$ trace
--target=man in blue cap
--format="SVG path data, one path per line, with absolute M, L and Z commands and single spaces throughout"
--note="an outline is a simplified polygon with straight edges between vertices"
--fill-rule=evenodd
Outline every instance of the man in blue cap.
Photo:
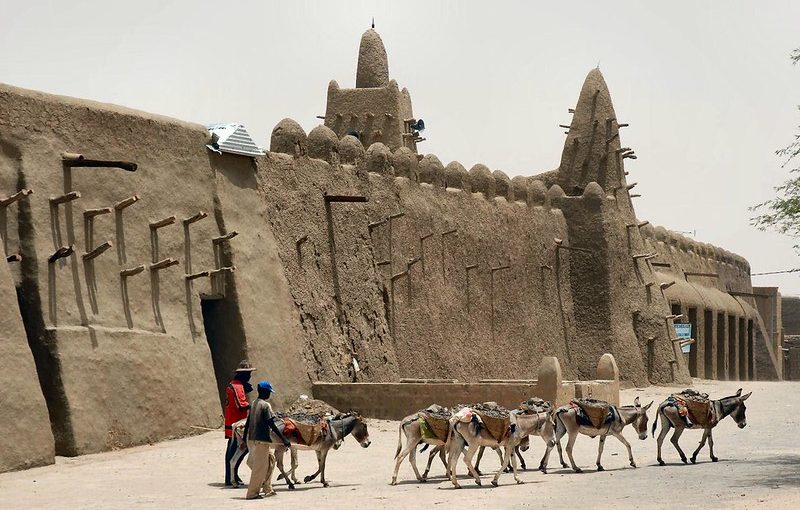
M 247 500 L 261 498 L 260 491 L 264 489 L 265 495 L 270 496 L 276 494 L 272 488 L 272 475 L 276 462 L 275 457 L 270 448 L 270 430 L 286 447 L 290 446 L 290 442 L 276 426 L 274 413 L 268 400 L 274 391 L 269 381 L 260 381 L 257 386 L 258 398 L 251 403 L 249 415 L 245 425 L 244 436 L 250 453 L 247 462 L 251 469 L 251 475 L 246 496 Z

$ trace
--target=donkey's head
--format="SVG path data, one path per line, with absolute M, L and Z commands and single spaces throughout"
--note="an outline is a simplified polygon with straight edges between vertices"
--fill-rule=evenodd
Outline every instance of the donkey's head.
M 352 435 L 359 443 L 363 448 L 369 447 L 371 443 L 369 436 L 366 420 L 359 414 L 353 414 L 353 416 L 356 420 L 352 431 Z
M 743 395 L 741 387 L 737 392 L 735 396 L 728 398 L 731 399 L 735 399 L 735 407 L 731 414 L 732 417 L 735 421 L 740 429 L 742 429 L 747 425 L 746 420 L 746 407 L 744 402 L 753 392 Z
M 637 396 L 634 401 L 634 407 L 636 411 L 636 416 L 633 422 L 633 426 L 637 433 L 640 440 L 645 440 L 647 437 L 647 427 L 649 419 L 647 413 L 648 409 L 653 405 L 653 401 L 643 407 L 640 404 L 639 397 Z

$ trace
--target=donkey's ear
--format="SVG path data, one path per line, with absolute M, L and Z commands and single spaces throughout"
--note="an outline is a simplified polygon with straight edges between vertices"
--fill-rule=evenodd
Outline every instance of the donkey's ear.
M 651 407 L 654 402 L 655 401 L 652 401 L 644 407 L 645 412 L 646 411 Z
M 742 388 L 739 388 L 736 393 L 736 397 L 741 396 L 742 392 Z
M 640 401 L 638 395 L 634 400 L 634 406 L 636 407 L 640 407 Z
M 750 395 L 753 393 L 751 392 L 749 393 L 744 395 L 740 397 L 740 401 L 743 401 L 750 397 Z

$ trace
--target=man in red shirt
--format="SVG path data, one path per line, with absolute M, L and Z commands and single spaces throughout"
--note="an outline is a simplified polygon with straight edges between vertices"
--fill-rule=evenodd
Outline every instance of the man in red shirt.
M 254 389 L 249 382 L 252 373 L 255 369 L 244 359 L 235 371 L 232 379 L 226 388 L 226 401 L 224 417 L 225 429 L 224 433 L 227 440 L 227 445 L 225 457 L 225 486 L 240 487 L 244 483 L 238 476 L 238 468 L 247 452 L 246 448 L 238 448 L 233 436 L 233 424 L 247 417 L 250 405 L 246 394 Z

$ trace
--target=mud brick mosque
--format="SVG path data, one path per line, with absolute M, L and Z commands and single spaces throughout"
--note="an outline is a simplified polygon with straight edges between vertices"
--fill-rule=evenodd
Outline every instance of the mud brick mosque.
M 281 389 L 278 404 L 310 391 L 313 381 L 398 381 L 404 378 L 531 379 L 542 356 L 557 356 L 567 377 L 592 378 L 601 354 L 614 354 L 622 379 L 636 385 L 673 382 L 688 385 L 691 375 L 715 379 L 779 379 L 781 374 L 774 331 L 766 324 L 745 258 L 636 218 L 633 152 L 623 144 L 625 121 L 617 118 L 601 71 L 591 69 L 573 108 L 558 169 L 514 179 L 481 163 L 469 168 L 418 151 L 422 125 L 414 116 L 410 93 L 390 77 L 386 52 L 378 33 L 369 29 L 361 38 L 354 89 L 329 82 L 324 123 L 306 134 L 297 122 L 286 118 L 275 125 L 265 152 L 242 125 L 203 126 L 115 106 L 0 85 L 0 233 L 7 261 L 0 264 L 0 452 L 0 471 L 53 463 L 55 454 L 71 456 L 177 437 L 220 425 L 222 388 L 238 362 L 246 357 Z M 691 322 L 694 342 L 685 356 L 672 322 Z

